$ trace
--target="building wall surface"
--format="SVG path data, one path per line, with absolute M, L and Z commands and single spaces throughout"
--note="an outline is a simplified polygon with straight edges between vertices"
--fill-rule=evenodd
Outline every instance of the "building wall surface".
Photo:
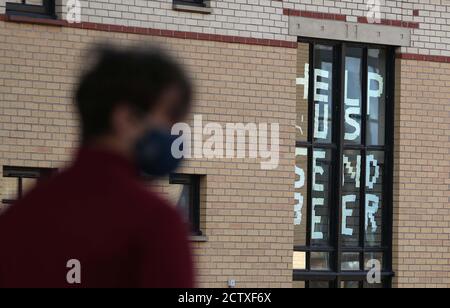
M 450 0 L 410 0 L 406 1 L 386 0 L 373 1 L 361 0 L 234 0 L 208 1 L 212 10 L 212 14 L 202 14 L 176 11 L 172 10 L 172 0 L 137 0 L 127 3 L 117 0 L 106 1 L 96 0 L 81 0 L 82 8 L 82 21 L 88 22 L 161 29 L 258 38 L 296 41 L 295 37 L 289 35 L 288 27 L 289 17 L 286 10 L 294 10 L 344 15 L 344 20 L 351 22 L 358 22 L 358 18 L 365 18 L 372 7 L 367 4 L 379 2 L 380 6 L 380 15 L 381 19 L 418 23 L 417 27 L 413 27 L 413 43 L 411 47 L 403 48 L 402 52 L 450 56 L 450 39 L 448 35 L 450 28 L 448 21 L 450 17 Z M 65 6 L 66 0 L 56 0 L 58 11 L 64 19 L 67 10 Z M 1 0 L 0 5 L 0 13 L 4 6 L 5 0 Z M 19 2 L 22 0 L 11 0 L 7 2 Z
M 288 34 L 289 15 L 305 15 L 312 18 L 345 20 L 351 22 L 363 22 L 368 10 L 365 0 L 328 1 L 324 0 L 234 0 L 210 1 L 212 14 L 204 14 L 174 11 L 170 0 L 138 1 L 126 5 L 119 1 L 82 1 L 82 18 L 87 28 L 28 24 L 7 21 L 4 15 L 5 0 L 0 0 L 0 165 L 43 167 L 61 167 L 68 161 L 77 145 L 77 121 L 71 102 L 71 93 L 83 62 L 83 51 L 91 42 L 112 39 L 125 44 L 139 41 L 162 42 L 188 67 L 197 84 L 196 114 L 202 114 L 204 122 L 280 122 L 280 167 L 273 171 L 261 171 L 259 161 L 245 160 L 189 160 L 182 172 L 206 175 L 204 183 L 205 214 L 202 228 L 208 238 L 207 242 L 193 242 L 198 268 L 200 286 L 225 287 L 229 278 L 237 279 L 238 287 L 292 287 L 293 204 L 296 86 L 297 38 Z M 450 106 L 450 0 L 411 0 L 406 1 L 380 1 L 383 22 L 409 22 L 399 25 L 412 30 L 412 42 L 410 47 L 399 48 L 396 82 L 394 221 L 394 287 L 450 286 L 450 168 L 449 164 Z M 60 17 L 65 15 L 64 1 L 57 1 Z M 143 29 L 168 30 L 164 31 L 141 33 Z M 99 28 L 102 24 L 128 27 Z
M 397 60 L 397 89 L 395 133 L 394 219 L 394 267 L 397 275 L 396 285 L 402 287 L 449 287 L 450 283 L 450 192 L 449 188 L 450 178 L 450 139 L 450 64 L 421 61 Z

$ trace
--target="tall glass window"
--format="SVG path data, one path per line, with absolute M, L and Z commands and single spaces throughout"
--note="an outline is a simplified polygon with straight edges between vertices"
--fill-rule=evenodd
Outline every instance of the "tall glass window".
M 387 287 L 391 286 L 392 270 L 392 183 L 393 111 L 394 50 L 388 47 L 370 46 L 332 42 L 301 41 L 298 46 L 297 69 L 297 101 L 295 186 L 294 227 L 294 286 L 312 288 L 322 287 L 353 288 Z

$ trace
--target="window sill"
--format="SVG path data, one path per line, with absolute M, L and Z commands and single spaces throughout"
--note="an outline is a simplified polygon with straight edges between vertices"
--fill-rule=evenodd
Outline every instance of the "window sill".
M 191 236 L 190 239 L 191 242 L 208 242 L 208 237 L 206 236 Z
M 7 13 L 4 21 L 21 23 L 34 24 L 40 25 L 59 26 L 63 26 L 66 24 L 64 21 L 56 19 L 50 18 L 33 17 L 24 15 L 9 14 Z
M 213 11 L 211 7 L 205 7 L 192 5 L 174 4 L 173 5 L 173 10 L 178 11 L 188 12 L 204 14 L 211 14 Z

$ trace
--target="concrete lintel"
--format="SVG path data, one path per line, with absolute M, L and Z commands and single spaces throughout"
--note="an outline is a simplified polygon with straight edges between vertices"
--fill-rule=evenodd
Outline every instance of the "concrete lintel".
M 406 28 L 373 24 L 368 24 L 328 20 L 322 20 L 310 18 L 291 16 L 289 18 L 289 33 L 296 36 L 303 37 L 326 39 L 366 43 L 407 47 L 411 46 L 411 29 Z

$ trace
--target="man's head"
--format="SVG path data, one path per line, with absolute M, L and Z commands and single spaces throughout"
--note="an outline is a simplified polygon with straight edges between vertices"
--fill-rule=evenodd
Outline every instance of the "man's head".
M 169 130 L 172 125 L 185 117 L 189 110 L 192 97 L 192 91 L 189 79 L 181 66 L 170 57 L 158 49 L 143 47 L 136 47 L 120 48 L 109 46 L 103 46 L 95 50 L 96 61 L 90 69 L 82 76 L 77 90 L 75 99 L 81 122 L 82 140 L 83 145 L 96 145 L 107 144 L 116 148 L 126 155 L 131 156 L 139 139 L 150 129 L 162 129 Z

